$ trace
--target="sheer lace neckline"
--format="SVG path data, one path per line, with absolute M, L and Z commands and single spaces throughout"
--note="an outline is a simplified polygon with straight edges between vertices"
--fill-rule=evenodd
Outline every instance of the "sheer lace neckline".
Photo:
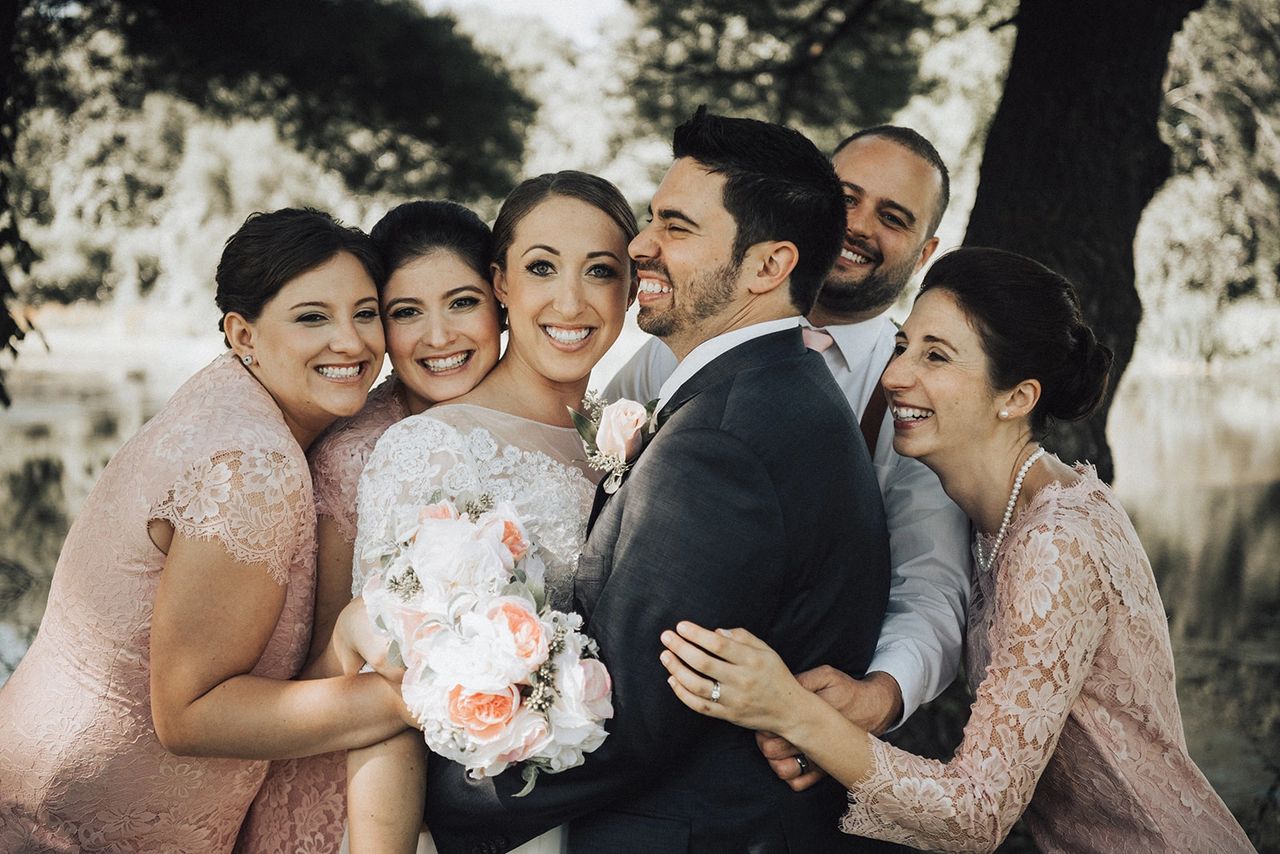
M 518 415 L 502 410 L 477 404 L 457 402 L 458 403 L 449 402 L 436 405 L 425 410 L 423 414 L 430 415 L 449 408 L 468 409 L 483 412 L 527 423 L 551 431 L 557 431 L 563 433 L 576 433 L 576 428 L 570 426 L 564 427 L 543 422 L 536 419 Z

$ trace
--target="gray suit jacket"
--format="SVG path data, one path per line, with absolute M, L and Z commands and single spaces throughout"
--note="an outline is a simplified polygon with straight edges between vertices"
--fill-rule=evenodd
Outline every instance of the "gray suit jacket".
M 442 854 L 504 851 L 558 824 L 568 822 L 571 852 L 770 852 L 875 850 L 879 844 L 842 835 L 837 828 L 845 797 L 832 780 L 799 794 L 775 778 L 747 730 L 693 713 L 676 700 L 659 659 L 661 631 L 686 618 L 709 627 L 745 627 L 775 648 L 794 672 L 825 663 L 856 675 L 865 671 L 875 647 L 887 597 L 889 558 L 883 510 L 870 459 L 848 406 L 819 356 L 804 348 L 798 328 L 753 339 L 716 358 L 682 386 L 660 416 L 662 426 L 595 521 L 577 569 L 574 597 L 613 677 L 615 714 L 606 743 L 579 768 L 541 778 L 529 797 L 513 798 L 523 783 L 516 772 L 479 782 L 470 781 L 458 766 L 433 756 L 429 766 L 427 822 Z

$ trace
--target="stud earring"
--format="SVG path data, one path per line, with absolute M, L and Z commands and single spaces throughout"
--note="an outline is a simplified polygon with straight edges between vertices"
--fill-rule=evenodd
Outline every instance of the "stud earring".
M 247 367 L 252 365 L 254 361 L 254 357 L 250 354 L 244 354 L 241 358 L 242 363 Z
M 1001 410 L 998 415 L 999 419 L 1006 420 L 1011 416 L 1007 410 Z

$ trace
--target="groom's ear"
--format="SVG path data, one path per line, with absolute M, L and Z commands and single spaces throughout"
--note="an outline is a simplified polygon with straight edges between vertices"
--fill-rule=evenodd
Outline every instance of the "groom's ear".
M 798 261 L 799 253 L 795 244 L 789 241 L 765 241 L 754 245 L 747 250 L 745 261 L 751 274 L 748 278 L 747 285 L 748 291 L 758 295 L 770 292 L 786 284 Z

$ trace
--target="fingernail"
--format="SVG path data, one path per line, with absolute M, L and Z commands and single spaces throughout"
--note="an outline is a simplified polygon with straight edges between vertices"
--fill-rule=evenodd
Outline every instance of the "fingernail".
M 719 628 L 715 631 L 719 634 L 726 637 L 732 637 L 732 632 L 729 630 L 723 628 Z

